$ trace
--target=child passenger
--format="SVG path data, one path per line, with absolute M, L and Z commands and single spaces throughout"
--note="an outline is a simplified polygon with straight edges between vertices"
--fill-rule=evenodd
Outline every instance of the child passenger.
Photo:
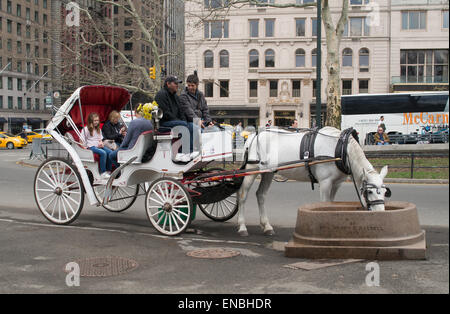
M 109 155 L 112 151 L 104 146 L 103 141 L 103 137 L 102 132 L 100 128 L 100 119 L 98 113 L 91 113 L 88 117 L 87 122 L 87 126 L 82 129 L 81 135 L 81 139 L 85 146 L 96 154 L 100 155 L 100 162 L 99 162 L 101 178 L 103 179 L 107 179 L 110 177 L 111 165 Z

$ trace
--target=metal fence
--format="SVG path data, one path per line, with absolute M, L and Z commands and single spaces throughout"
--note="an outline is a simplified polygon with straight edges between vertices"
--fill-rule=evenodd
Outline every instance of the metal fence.
M 408 152 L 396 153 L 370 152 L 366 152 L 365 154 L 367 158 L 374 158 L 397 159 L 403 158 L 409 160 L 407 165 L 388 165 L 389 168 L 400 169 L 408 169 L 410 174 L 410 178 L 413 179 L 414 177 L 414 171 L 420 169 L 447 169 L 447 173 L 450 165 L 443 166 L 421 166 L 417 165 L 417 158 L 448 158 L 449 156 L 448 154 L 438 153 L 428 153 Z
M 449 143 L 449 134 L 445 132 L 441 133 L 419 134 L 391 134 L 387 136 L 389 136 L 390 144 L 414 144 L 423 143 L 421 144 L 429 143 L 433 144 L 434 143 Z M 374 134 L 370 133 L 366 135 L 366 145 L 375 145 Z

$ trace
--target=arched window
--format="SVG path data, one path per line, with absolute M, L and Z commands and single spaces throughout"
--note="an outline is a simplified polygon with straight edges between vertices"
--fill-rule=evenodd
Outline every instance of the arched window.
M 353 65 L 352 62 L 352 50 L 349 48 L 345 48 L 342 53 L 342 66 L 347 67 L 351 67 Z
M 275 52 L 271 49 L 267 49 L 265 53 L 265 67 L 275 67 Z
M 295 51 L 295 61 L 296 67 L 305 67 L 305 51 L 302 49 L 300 48 Z
M 361 48 L 359 51 L 359 64 L 360 72 L 369 72 L 369 50 L 366 48 Z
M 214 62 L 214 56 L 212 51 L 208 50 L 204 52 L 204 67 L 207 68 L 213 68 Z
M 223 50 L 219 52 L 220 62 L 220 67 L 223 68 L 228 68 L 229 66 L 229 54 L 227 50 Z
M 259 55 L 258 51 L 253 49 L 249 53 L 249 67 L 253 68 L 256 67 L 256 68 L 259 67 Z
M 316 67 L 317 63 L 317 50 L 318 49 L 314 48 L 311 53 L 312 61 L 312 67 Z

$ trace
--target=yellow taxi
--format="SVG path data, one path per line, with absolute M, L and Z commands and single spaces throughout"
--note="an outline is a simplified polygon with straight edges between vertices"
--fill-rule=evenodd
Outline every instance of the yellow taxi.
M 7 149 L 21 148 L 26 147 L 28 143 L 27 142 L 26 140 L 20 137 L 12 135 L 8 133 L 4 132 L 0 132 L 0 148 L 9 148 Z
M 233 126 L 229 124 L 224 123 L 220 123 L 220 126 L 228 130 L 231 130 L 232 132 L 232 138 L 235 139 L 236 135 L 236 133 Z M 245 140 L 249 138 L 248 137 L 252 132 L 247 130 L 243 130 L 240 135 L 243 137 L 244 137 Z
M 51 140 L 52 138 L 49 134 L 41 133 L 34 131 L 30 131 L 26 132 L 22 132 L 16 135 L 26 140 L 27 140 L 28 143 L 32 143 L 34 138 L 41 138 L 45 140 Z

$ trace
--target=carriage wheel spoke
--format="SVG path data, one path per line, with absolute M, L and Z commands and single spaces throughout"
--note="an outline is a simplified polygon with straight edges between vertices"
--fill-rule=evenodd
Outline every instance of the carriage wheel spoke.
M 56 188 L 56 185 L 52 185 L 46 181 L 40 178 L 37 179 L 51 188 L 54 189 Z
M 150 217 L 152 217 L 162 212 L 164 212 L 163 208 L 162 210 L 161 208 L 160 210 L 152 214 L 150 214 Z M 159 219 L 157 223 L 159 224 Z M 161 217 L 164 215 L 161 215 L 160 220 L 161 218 Z
M 170 212 L 168 216 L 169 224 L 169 228 L 171 233 L 173 232 L 172 225 L 172 215 Z
M 57 182 L 50 177 L 46 172 L 45 169 L 42 169 L 42 174 L 43 172 L 46 177 L 47 177 L 51 184 L 53 184 L 54 188 L 55 186 L 56 188 Z M 42 179 L 39 180 L 43 181 Z
M 174 211 L 173 210 L 173 215 L 183 224 L 185 224 L 186 221 L 183 221 L 178 214 Z M 177 225 L 178 227 L 178 224 Z
M 173 223 L 175 224 L 176 230 L 179 230 L 180 228 L 177 222 L 177 220 L 175 216 L 175 214 L 173 211 L 171 214 L 171 217 L 173 217 Z
M 173 211 L 183 215 L 186 217 L 189 217 L 189 215 L 179 210 L 175 209 L 173 209 Z
M 67 221 L 69 218 L 67 211 L 67 210 L 66 206 L 64 202 L 64 199 L 61 195 L 60 198 L 61 200 L 60 201 L 63 206 L 64 211 L 66 218 Z
M 66 197 L 63 193 L 63 201 L 66 202 L 66 203 L 69 207 L 73 214 L 75 214 L 75 210 L 74 212 L 73 208 L 66 198 Z
M 162 206 L 165 204 L 163 203 L 162 202 L 151 197 L 149 199 L 158 204 Z

